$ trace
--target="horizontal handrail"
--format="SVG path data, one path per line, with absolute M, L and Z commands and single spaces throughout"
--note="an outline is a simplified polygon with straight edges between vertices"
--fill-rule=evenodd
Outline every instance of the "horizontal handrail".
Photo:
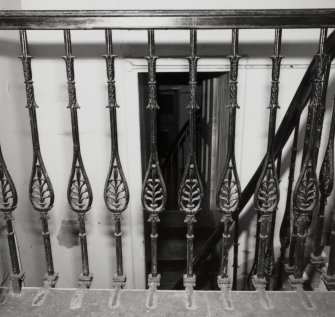
M 49 11 L 41 10 L 9 10 L 0 12 L 0 29 L 38 29 L 42 30 L 61 29 L 103 29 L 107 28 L 118 29 L 187 29 L 195 28 L 200 29 L 220 29 L 243 28 L 247 29 L 258 28 L 308 28 L 335 27 L 335 9 L 287 9 L 283 10 L 173 10 L 166 10 L 162 11 L 152 10 L 145 10 L 141 11 L 135 10 L 128 11 L 122 10 L 54 10 Z

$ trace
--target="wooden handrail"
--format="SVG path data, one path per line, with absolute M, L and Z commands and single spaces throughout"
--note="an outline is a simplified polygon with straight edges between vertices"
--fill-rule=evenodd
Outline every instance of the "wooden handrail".
M 335 9 L 287 9 L 283 10 L 169 10 L 159 11 L 155 10 L 131 11 L 109 10 L 58 10 L 54 11 L 34 10 L 22 10 L 4 11 L 0 12 L 0 29 L 36 29 L 40 30 L 63 29 L 103 29 L 107 28 L 118 29 L 204 29 L 259 28 L 308 28 L 335 27 Z

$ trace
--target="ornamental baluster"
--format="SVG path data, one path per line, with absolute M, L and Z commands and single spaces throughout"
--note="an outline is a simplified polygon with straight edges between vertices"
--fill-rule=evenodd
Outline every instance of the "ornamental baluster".
M 117 268 L 116 273 L 113 278 L 113 282 L 114 286 L 117 291 L 125 286 L 126 280 L 126 276 L 123 271 L 122 247 L 121 214 L 127 207 L 129 200 L 129 192 L 127 183 L 125 178 L 120 159 L 118 145 L 116 109 L 119 107 L 116 100 L 115 85 L 115 73 L 114 62 L 116 55 L 113 55 L 112 38 L 112 33 L 111 29 L 106 29 L 105 33 L 106 37 L 106 55 L 104 55 L 106 62 L 108 90 L 108 106 L 110 117 L 111 145 L 111 154 L 110 165 L 104 189 L 104 198 L 106 206 L 112 213 L 115 226 L 114 234 L 116 243 L 116 262 Z M 111 306 L 115 306 L 117 303 L 117 292 L 115 292 L 113 297 Z
M 322 273 L 322 278 L 326 286 L 329 291 L 334 291 L 335 289 L 335 212 L 333 212 L 332 227 L 329 239 L 329 243 L 330 249 L 329 253 L 328 266 L 326 271 Z
M 223 240 L 222 254 L 221 271 L 218 277 L 218 285 L 220 289 L 230 288 L 230 280 L 228 274 L 228 255 L 231 242 L 230 229 L 231 225 L 238 210 L 241 193 L 240 183 L 236 167 L 235 156 L 235 139 L 236 117 L 236 109 L 239 108 L 237 101 L 237 92 L 238 64 L 240 56 L 238 54 L 238 29 L 232 29 L 232 43 L 230 59 L 229 88 L 229 98 L 228 111 L 229 121 L 228 148 L 226 160 L 221 179 L 217 192 L 216 200 L 217 210 L 223 214 L 221 221 L 224 225 Z M 233 289 L 236 289 L 236 273 L 238 265 L 236 256 L 234 259 L 234 270 Z M 238 216 L 235 219 L 235 237 L 238 238 Z M 237 248 L 237 244 L 234 246 Z
M 278 280 L 277 289 L 280 289 L 282 286 L 282 273 L 283 271 L 287 248 L 290 246 L 291 238 L 291 218 L 293 214 L 291 206 L 291 202 L 293 185 L 295 173 L 295 169 L 297 153 L 297 147 L 299 132 L 299 127 L 301 121 L 297 120 L 294 131 L 294 135 L 293 140 L 291 152 L 290 165 L 288 181 L 288 187 L 287 192 L 285 209 L 279 235 L 281 247 L 280 250 L 280 261 L 279 265 L 280 265 L 278 276 Z M 288 265 L 285 265 L 285 271 L 287 272 Z
M 334 147 L 335 125 L 335 102 L 334 100 L 332 118 L 328 141 L 326 151 L 321 167 L 319 178 L 320 202 L 318 215 L 317 219 L 317 223 L 315 229 L 314 242 L 313 251 L 311 255 L 311 262 L 318 266 L 322 266 L 326 260 L 321 256 L 323 250 L 322 241 L 322 237 L 324 225 L 325 212 L 325 208 L 327 204 L 327 200 L 331 193 L 333 188 L 334 178 Z
M 187 225 L 187 268 L 186 273 L 183 278 L 184 286 L 188 293 L 188 306 L 192 307 L 192 292 L 196 282 L 196 278 L 193 269 L 193 241 L 194 237 L 193 230 L 193 225 L 196 221 L 195 214 L 200 211 L 203 193 L 203 189 L 197 165 L 195 146 L 195 138 L 196 126 L 195 114 L 197 109 L 199 109 L 196 100 L 197 78 L 197 64 L 199 57 L 196 56 L 197 52 L 197 35 L 196 30 L 192 29 L 190 32 L 190 56 L 187 58 L 189 62 L 189 103 L 187 107 L 189 114 L 189 120 L 190 124 L 188 146 L 189 148 L 187 161 L 179 189 L 178 196 L 178 201 L 179 209 L 186 214 L 185 222 Z
M 252 280 L 253 286 L 257 289 L 264 289 L 270 283 L 270 279 L 273 274 L 274 266 L 273 241 L 273 237 L 271 237 L 271 233 L 280 194 L 278 177 L 276 169 L 273 148 L 273 141 L 275 134 L 277 109 L 279 108 L 278 100 L 279 86 L 280 65 L 282 57 L 280 54 L 281 48 L 281 29 L 276 29 L 275 33 L 274 54 L 271 58 L 272 60 L 272 74 L 271 93 L 269 109 L 270 109 L 269 122 L 267 151 L 265 160 L 260 177 L 256 186 L 254 198 L 255 209 L 258 213 L 259 233 L 257 239 L 259 240 L 255 258 L 257 262 Z
M 48 224 L 48 212 L 53 207 L 54 199 L 54 191 L 43 161 L 40 148 L 36 111 L 37 105 L 35 99 L 33 82 L 32 77 L 31 60 L 33 57 L 29 55 L 27 35 L 25 30 L 20 30 L 20 38 L 22 53 L 20 57 L 22 61 L 25 86 L 26 90 L 27 103 L 27 107 L 29 111 L 33 149 L 33 161 L 32 170 L 29 187 L 29 195 L 30 201 L 34 209 L 40 213 L 40 217 L 42 224 L 42 230 L 47 268 L 47 272 L 43 279 L 45 287 L 54 287 L 58 278 L 58 274 L 54 270 L 51 245 Z
M 305 141 L 302 165 L 298 179 L 293 194 L 294 218 L 294 222 L 297 234 L 295 250 L 294 273 L 288 277 L 293 289 L 301 290 L 303 282 L 302 276 L 303 276 L 305 260 L 305 246 L 308 229 L 310 225 L 313 211 L 319 200 L 319 186 L 316 173 L 316 161 L 315 148 L 318 142 L 317 138 L 318 134 L 317 127 L 319 126 L 320 114 L 323 110 L 322 100 L 323 98 L 324 72 L 328 57 L 324 52 L 324 44 L 327 32 L 327 28 L 322 28 L 320 33 L 319 52 L 315 57 L 318 63 L 317 75 L 313 82 L 312 97 L 308 109 L 308 117 L 306 129 L 307 139 L 305 134 Z
M 7 235 L 12 269 L 12 273 L 10 277 L 12 291 L 16 294 L 20 293 L 24 278 L 25 278 L 25 273 L 21 269 L 18 254 L 16 237 L 15 234 L 12 221 L 14 220 L 12 213 L 17 207 L 17 194 L 15 186 L 11 177 L 7 169 L 7 167 L 2 154 L 1 145 L 0 148 L 0 211 L 3 212 L 5 223 L 6 221 Z
M 78 283 L 80 288 L 89 288 L 92 282 L 93 276 L 90 272 L 89 267 L 87 244 L 87 237 L 85 225 L 85 216 L 87 211 L 91 208 L 93 197 L 91 186 L 85 170 L 81 155 L 79 133 L 77 110 L 80 108 L 77 101 L 76 93 L 74 69 L 74 62 L 75 56 L 72 55 L 71 35 L 69 30 L 64 30 L 64 37 L 66 55 L 62 57 L 65 59 L 68 90 L 69 103 L 68 108 L 70 109 L 73 141 L 73 160 L 67 191 L 67 196 L 68 202 L 72 210 L 77 213 L 78 217 L 79 231 L 79 236 L 81 248 L 82 270 Z
M 157 241 L 158 237 L 157 228 L 157 224 L 159 221 L 159 213 L 164 211 L 167 197 L 166 187 L 162 176 L 157 149 L 157 111 L 159 108 L 157 101 L 156 82 L 156 62 L 158 58 L 155 54 L 154 30 L 148 30 L 148 35 L 149 55 L 145 57 L 148 63 L 148 80 L 149 98 L 147 108 L 150 112 L 150 155 L 148 164 L 142 188 L 142 201 L 143 209 L 147 212 L 149 212 L 149 218 L 148 220 L 151 224 L 151 271 L 148 277 L 148 283 L 150 290 L 148 301 L 149 306 L 153 306 L 153 293 L 159 285 L 160 281 L 160 274 L 158 274 L 157 261 Z

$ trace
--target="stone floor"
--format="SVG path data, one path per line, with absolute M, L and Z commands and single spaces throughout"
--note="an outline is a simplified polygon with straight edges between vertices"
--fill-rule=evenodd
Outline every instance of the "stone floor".
M 218 291 L 194 291 L 191 308 L 186 308 L 188 303 L 185 291 L 157 291 L 152 298 L 151 307 L 149 305 L 150 292 L 143 290 L 122 290 L 118 295 L 112 290 L 87 290 L 63 289 L 23 288 L 21 295 L 11 295 L 4 287 L 0 292 L 0 317 L 49 316 L 163 316 L 170 317 L 193 316 L 209 317 L 220 316 L 301 316 L 307 317 L 312 316 L 335 316 L 335 292 L 307 292 L 303 294 L 298 292 L 267 292 L 269 306 L 264 305 L 264 296 L 257 292 L 230 292 L 228 296 L 224 296 Z M 225 302 L 224 298 L 229 298 L 231 307 Z M 306 307 L 306 298 L 313 306 Z

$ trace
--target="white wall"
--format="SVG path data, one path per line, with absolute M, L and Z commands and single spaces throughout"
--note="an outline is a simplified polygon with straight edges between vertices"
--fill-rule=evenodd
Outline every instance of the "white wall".
M 59 57 L 64 55 L 62 31 L 29 31 L 30 54 L 36 57 L 32 63 L 36 100 L 39 106 L 37 110 L 41 147 L 46 166 L 55 190 L 55 206 L 50 213 L 50 230 L 56 271 L 60 272 L 58 287 L 75 287 L 80 270 L 80 251 L 73 230 L 77 218 L 67 205 L 66 190 L 72 159 L 72 141 L 69 109 L 65 108 L 68 104 L 64 61 Z M 83 159 L 93 190 L 94 198 L 92 209 L 88 214 L 88 242 L 90 266 L 94 276 L 93 288 L 110 288 L 115 270 L 115 247 L 112 231 L 111 217 L 103 202 L 103 188 L 108 169 L 110 153 L 110 140 L 106 85 L 105 62 L 101 57 L 104 53 L 104 31 L 72 31 L 73 53 L 78 57 L 75 63 L 78 101 L 81 108 L 79 112 L 79 124 Z M 38 215 L 29 204 L 28 187 L 31 167 L 32 153 L 29 120 L 26 105 L 21 62 L 16 58 L 20 53 L 18 32 L 2 32 L 0 50 L 1 75 L 0 82 L 1 103 L 0 132 L 3 153 L 17 188 L 19 199 L 15 224 L 19 242 L 23 267 L 27 274 L 26 284 L 31 287 L 40 285 L 45 272 L 44 257 Z M 146 64 L 142 57 L 147 54 L 145 31 L 114 31 L 115 53 L 120 57 L 116 63 L 117 98 L 120 105 L 118 110 L 119 140 L 121 159 L 130 189 L 131 202 L 124 214 L 123 229 L 123 245 L 125 268 L 129 288 L 143 288 L 145 284 L 142 210 L 140 201 L 141 179 L 139 120 L 139 109 L 137 75 L 139 71 L 146 71 Z M 273 30 L 253 31 L 240 30 L 240 53 L 245 56 L 241 61 L 238 98 L 241 108 L 238 112 L 236 143 L 238 169 L 243 189 L 266 151 L 269 92 L 271 76 L 270 57 L 272 53 Z M 317 48 L 318 30 L 284 30 L 282 54 L 286 57 L 283 61 L 279 99 L 282 107 L 277 115 L 279 123 L 289 104 L 311 58 Z M 191 5 L 178 1 L 112 1 L 52 1 L 26 0 L 20 4 L 23 9 L 189 9 Z M 199 63 L 199 71 L 220 71 L 230 69 L 227 60 L 221 57 L 230 53 L 230 31 L 199 31 L 199 56 L 217 56 L 221 58 L 203 58 Z M 267 1 L 236 1 L 192 1 L 192 9 L 334 7 L 334 1 L 281 1 L 275 5 Z M 160 31 L 156 34 L 157 52 L 160 56 L 187 56 L 189 36 L 188 31 Z M 251 250 L 246 266 L 253 259 L 254 225 L 248 224 L 240 238 L 240 260 L 244 258 L 246 249 Z M 183 59 L 164 59 L 158 61 L 158 71 L 188 71 L 187 61 Z M 287 179 L 287 173 L 282 176 L 282 193 L 278 216 L 278 224 L 282 216 Z M 332 73 L 329 92 L 332 93 L 335 84 Z M 3 8 L 10 8 L 11 2 L 3 2 Z M 276 232 L 276 247 L 278 247 L 278 232 Z

